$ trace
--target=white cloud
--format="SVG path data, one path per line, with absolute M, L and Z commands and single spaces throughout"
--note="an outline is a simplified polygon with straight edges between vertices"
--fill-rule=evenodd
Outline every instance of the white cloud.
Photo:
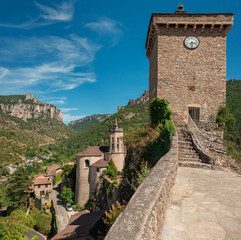
M 86 116 L 80 115 L 81 116 L 76 116 L 66 113 L 68 114 L 63 114 L 63 119 L 65 123 L 69 123 L 69 122 L 74 120 L 78 120 L 85 117 Z
M 32 18 L 28 16 L 31 20 L 28 21 L 21 24 L 0 23 L 0 27 L 14 28 L 25 29 L 30 29 L 36 27 L 49 25 L 54 24 L 58 22 L 70 21 L 73 19 L 74 11 L 74 1 L 65 1 L 67 2 L 63 2 L 60 4 L 55 4 L 54 7 L 46 6 L 37 2 L 35 2 L 35 4 L 44 14 L 38 16 L 34 18 Z
M 49 7 L 48 7 L 37 2 L 35 2 L 36 6 L 40 9 L 45 12 L 45 15 L 41 15 L 44 19 L 58 21 L 68 21 L 72 20 L 74 12 L 74 10 L 73 1 L 69 1 L 67 2 L 63 2 L 59 5 L 56 4 L 56 9 Z
M 0 89 L 0 94 L 17 94 L 27 92 L 35 93 L 48 92 L 54 92 L 62 90 L 70 90 L 76 88 L 82 84 L 87 82 L 92 83 L 96 81 L 96 77 L 91 68 L 91 63 L 94 61 L 96 53 L 101 47 L 91 42 L 85 38 L 81 38 L 76 35 L 71 35 L 67 38 L 54 37 L 52 36 L 39 38 L 1 39 L 0 52 L 0 62 L 3 64 L 0 67 L 0 83 L 2 87 Z
M 54 101 L 50 101 L 47 103 L 54 104 L 62 104 L 60 105 L 65 104 L 65 101 L 63 100 L 52 100 Z
M 112 47 L 116 45 L 119 41 L 122 36 L 123 36 L 123 32 L 120 27 L 121 27 L 121 24 L 109 18 L 100 18 L 98 21 L 85 24 L 85 28 L 86 27 L 90 29 L 99 33 L 100 35 L 105 36 L 111 37 L 111 45 Z
M 79 110 L 78 108 L 61 108 L 60 110 L 63 112 L 67 112 Z

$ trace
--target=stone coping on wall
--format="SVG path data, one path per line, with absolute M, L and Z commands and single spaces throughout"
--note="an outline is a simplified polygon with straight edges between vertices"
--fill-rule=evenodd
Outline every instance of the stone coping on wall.
M 133 240 L 156 239 L 160 230 L 168 198 L 169 192 L 175 181 L 178 164 L 177 165 L 178 157 L 178 137 L 176 133 L 172 140 L 169 152 L 160 159 L 142 183 L 137 189 L 135 193 L 123 211 L 118 217 L 106 236 L 105 240 Z
M 198 153 L 203 162 L 206 163 L 212 164 L 213 162 L 213 157 L 209 154 L 207 152 L 200 142 L 199 141 L 198 136 L 200 133 L 199 129 L 193 121 L 190 115 L 188 115 L 188 126 L 193 143 L 195 149 Z
M 236 173 L 240 174 L 241 176 L 241 168 L 240 164 L 235 163 L 235 160 L 227 156 L 222 154 L 218 156 L 217 152 L 216 155 L 217 156 L 213 156 L 207 152 L 203 145 L 200 142 L 203 140 L 199 138 L 201 137 L 205 137 L 193 121 L 189 114 L 188 119 L 188 129 L 190 133 L 193 143 L 195 149 L 198 153 L 204 164 L 205 163 L 213 164 L 212 169 L 219 170 L 226 170 L 221 168 L 228 168 Z

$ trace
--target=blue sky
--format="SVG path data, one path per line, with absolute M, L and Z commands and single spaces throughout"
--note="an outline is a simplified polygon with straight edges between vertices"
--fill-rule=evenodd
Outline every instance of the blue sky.
M 66 1 L 60 0 L 0 0 L 0 95 L 6 95 L 32 93 L 40 100 L 54 104 L 63 111 L 65 123 L 72 120 L 97 113 L 115 113 L 118 106 L 126 105 L 130 98 L 136 98 L 148 88 L 149 62 L 145 54 L 145 43 L 151 12 L 174 12 L 180 1 L 140 0 L 123 1 L 115 0 L 70 0 Z M 235 0 L 226 1 L 222 0 L 217 1 L 207 0 L 197 1 L 183 0 L 184 8 L 190 13 L 210 13 L 229 12 L 234 13 L 234 25 L 227 38 L 227 78 L 241 79 L 241 72 L 240 68 L 241 58 L 241 1 Z

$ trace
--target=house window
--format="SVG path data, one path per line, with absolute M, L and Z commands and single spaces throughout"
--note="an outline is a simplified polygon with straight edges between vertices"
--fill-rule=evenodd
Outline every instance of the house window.
M 99 172 L 100 170 L 98 167 L 96 171 Z
M 188 86 L 188 91 L 195 91 L 195 86 Z
M 48 188 L 48 185 L 46 183 L 45 187 Z
M 45 191 L 41 191 L 40 194 L 40 196 L 44 196 L 45 195 Z
M 40 188 L 40 185 L 38 185 L 38 188 Z
M 89 168 L 90 164 L 89 160 L 86 159 L 85 162 L 85 168 Z

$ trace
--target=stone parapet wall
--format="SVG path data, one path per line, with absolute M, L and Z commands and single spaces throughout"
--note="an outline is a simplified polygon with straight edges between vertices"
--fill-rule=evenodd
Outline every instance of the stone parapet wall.
M 208 140 L 208 136 L 201 131 L 200 130 L 193 121 L 189 115 L 188 127 L 187 131 L 188 130 L 190 134 L 192 139 L 193 145 L 195 149 L 204 163 L 208 163 L 213 165 L 212 168 L 213 169 L 221 170 L 220 166 L 221 167 L 229 168 L 239 174 L 241 174 L 241 165 L 236 163 L 235 159 L 233 159 L 225 154 L 225 153 L 226 152 L 221 150 L 224 149 L 223 145 L 211 142 L 214 140 L 210 137 Z M 216 146 L 221 146 L 218 148 L 214 148 L 216 149 L 212 148 Z M 211 152 L 210 150 L 211 147 Z
M 203 147 L 208 151 L 215 152 L 213 153 L 218 154 L 224 155 L 226 154 L 226 150 L 224 146 L 223 145 L 223 131 L 222 131 L 216 127 L 218 126 L 215 123 L 207 125 L 208 124 L 199 123 L 197 127 L 190 116 L 189 114 L 188 121 L 188 125 L 193 134 L 195 135 L 197 139 L 201 142 Z
M 213 157 L 208 153 L 208 149 L 205 149 L 205 148 L 201 142 L 203 143 L 201 135 L 198 128 L 189 115 L 188 122 L 188 130 L 191 136 L 193 144 L 194 147 L 201 159 L 204 163 L 213 163 Z
M 169 152 L 158 161 L 144 181 L 138 188 L 137 190 L 122 213 L 120 214 L 108 233 L 105 239 L 108 240 L 124 240 L 131 239 L 135 240 L 153 239 L 157 239 L 161 226 L 169 194 L 169 192 L 175 181 L 177 169 L 178 153 L 178 137 L 176 133 L 172 140 Z

